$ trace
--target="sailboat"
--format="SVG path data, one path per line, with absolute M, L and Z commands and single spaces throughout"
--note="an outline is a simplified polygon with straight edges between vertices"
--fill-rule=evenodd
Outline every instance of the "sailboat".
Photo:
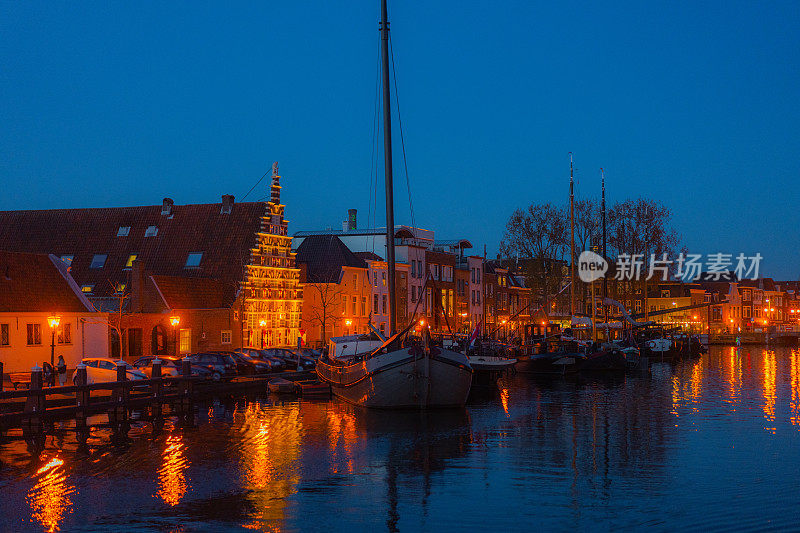
M 427 328 L 421 328 L 417 336 L 414 320 L 396 334 L 396 317 L 395 250 L 390 101 L 387 0 L 382 0 L 380 25 L 382 65 L 386 210 L 386 234 L 389 300 L 389 330 L 391 335 L 380 347 L 364 355 L 340 356 L 325 356 L 318 361 L 316 369 L 319 378 L 329 384 L 334 395 L 353 404 L 373 408 L 419 408 L 464 406 L 470 390 L 473 371 L 466 355 L 433 344 Z

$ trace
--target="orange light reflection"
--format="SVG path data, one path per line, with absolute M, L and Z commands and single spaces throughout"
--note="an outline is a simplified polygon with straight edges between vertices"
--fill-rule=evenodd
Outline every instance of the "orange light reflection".
M 31 510 L 32 518 L 39 522 L 47 532 L 52 533 L 60 530 L 60 525 L 65 515 L 72 512 L 72 503 L 70 496 L 75 493 L 75 487 L 67 483 L 67 473 L 63 467 L 64 461 L 58 457 L 54 457 L 38 470 L 35 475 L 37 479 L 36 484 L 28 491 L 27 500 Z
M 162 466 L 158 469 L 159 483 L 159 488 L 155 496 L 159 497 L 167 504 L 171 506 L 176 506 L 187 492 L 188 488 L 185 475 L 185 470 L 189 467 L 189 462 L 185 455 L 185 445 L 182 441 L 182 435 L 170 435 L 167 439 L 167 445 L 165 449 L 162 453 Z
M 776 386 L 776 381 L 777 365 L 775 351 L 765 351 L 763 363 L 763 383 L 764 407 L 763 405 L 764 416 L 769 423 L 764 429 L 775 434 L 776 428 L 774 424 L 775 420 Z

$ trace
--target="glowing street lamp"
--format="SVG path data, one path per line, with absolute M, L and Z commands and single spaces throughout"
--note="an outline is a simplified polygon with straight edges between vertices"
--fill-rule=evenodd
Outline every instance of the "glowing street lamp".
M 259 323 L 261 330 L 261 336 L 260 334 L 261 340 L 261 347 L 263 350 L 264 346 L 264 339 L 265 333 L 264 331 L 267 324 L 265 319 L 261 319 Z
M 51 360 L 50 362 L 52 370 L 55 368 L 54 356 L 55 338 L 55 332 L 60 323 L 60 316 L 52 315 L 47 318 L 48 323 L 51 329 Z M 54 385 L 55 381 L 55 375 L 54 371 L 51 371 L 51 385 Z
M 178 346 L 177 327 L 180 323 L 180 316 L 172 316 L 168 319 L 173 329 L 174 355 L 174 356 L 178 357 Z

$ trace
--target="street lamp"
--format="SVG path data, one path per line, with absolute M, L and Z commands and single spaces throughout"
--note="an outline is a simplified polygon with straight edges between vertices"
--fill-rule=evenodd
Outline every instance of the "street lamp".
M 169 319 L 170 323 L 173 328 L 174 353 L 176 357 L 179 355 L 178 350 L 178 346 L 177 327 L 180 322 L 180 316 L 171 316 Z
M 264 346 L 264 330 L 266 326 L 266 320 L 262 319 L 263 320 L 260 320 L 259 324 L 261 328 L 261 332 L 260 336 L 261 340 L 261 347 L 263 350 Z
M 55 375 L 54 371 L 55 367 L 54 355 L 55 341 L 55 332 L 60 323 L 60 316 L 53 315 L 47 318 L 49 325 L 51 329 L 51 356 L 50 360 L 51 366 L 51 384 L 54 385 L 55 381 Z

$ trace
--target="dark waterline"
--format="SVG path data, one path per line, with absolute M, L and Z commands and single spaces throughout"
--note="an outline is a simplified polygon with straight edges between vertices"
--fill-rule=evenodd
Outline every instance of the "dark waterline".
M 135 427 L 126 450 L 112 447 L 104 430 L 95 430 L 90 455 L 79 455 L 71 432 L 48 438 L 46 451 L 34 459 L 20 441 L 0 446 L 0 531 L 210 531 L 221 530 L 312 531 L 402 530 L 447 531 L 489 527 L 493 530 L 571 529 L 742 530 L 800 529 L 800 350 L 714 347 L 700 361 L 654 366 L 651 375 L 601 379 L 544 380 L 518 375 L 504 382 L 496 395 L 473 399 L 466 409 L 423 413 L 366 411 L 338 402 L 286 401 L 270 397 L 207 404 L 199 413 L 197 428 L 169 428 L 155 437 L 147 426 Z

